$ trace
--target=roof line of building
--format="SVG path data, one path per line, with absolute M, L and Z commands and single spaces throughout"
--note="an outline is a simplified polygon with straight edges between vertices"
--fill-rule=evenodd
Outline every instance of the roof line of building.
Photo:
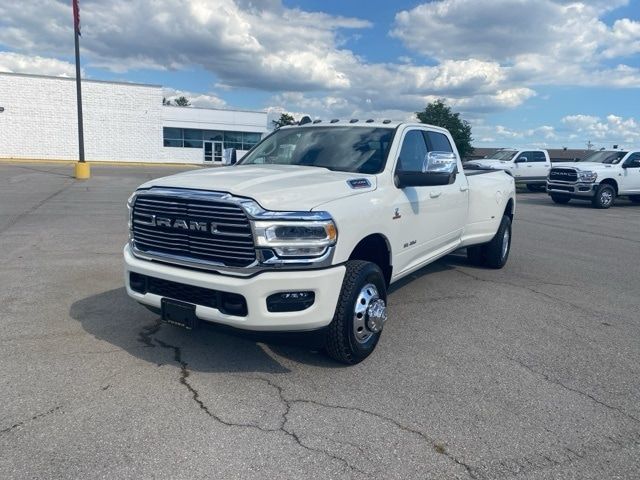
M 231 107 L 226 108 L 224 107 L 200 107 L 191 105 L 189 106 L 180 106 L 172 104 L 170 105 L 163 105 L 163 107 L 174 108 L 192 109 L 209 110 L 225 111 L 253 113 L 268 114 L 269 112 L 262 110 L 257 110 L 243 109 Z
M 13 72 L 6 72 L 0 71 L 0 75 L 17 76 L 27 77 L 48 79 L 59 80 L 64 80 L 75 81 L 75 76 L 71 77 L 58 76 L 38 74 L 25 73 Z M 154 84 L 149 84 L 132 82 L 122 81 L 99 80 L 91 79 L 83 77 L 82 82 L 113 84 L 132 86 L 151 87 L 160 88 L 164 87 L 162 85 Z
M 89 82 L 93 83 L 110 84 L 140 87 L 166 88 L 162 85 L 158 84 L 151 84 L 123 81 L 116 81 L 106 80 L 90 79 L 83 77 L 82 80 L 84 83 Z M 75 81 L 75 76 L 71 77 L 56 76 L 50 75 L 0 71 L 0 75 L 15 76 L 37 78 L 56 80 L 62 80 Z M 198 107 L 196 106 L 182 107 L 175 105 L 167 105 L 173 108 L 187 108 L 207 110 L 229 111 L 255 113 L 268 114 L 265 110 L 258 110 L 244 109 L 229 107 Z

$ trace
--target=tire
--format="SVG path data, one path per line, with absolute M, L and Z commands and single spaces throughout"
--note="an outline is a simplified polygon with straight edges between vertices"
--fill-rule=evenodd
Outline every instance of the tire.
M 483 245 L 476 245 L 474 246 L 467 247 L 467 257 L 470 264 L 477 266 L 483 266 L 486 260 L 484 252 Z
M 545 185 L 531 184 L 526 184 L 526 187 L 528 191 L 533 192 L 542 192 L 546 190 L 546 186 Z
M 378 266 L 370 262 L 354 260 L 347 262 L 345 275 L 333 320 L 327 328 L 325 340 L 325 348 L 328 355 L 336 361 L 350 365 L 357 364 L 369 356 L 375 348 L 381 335 L 382 325 L 386 319 L 386 303 L 387 299 L 386 284 L 382 271 Z M 371 328 L 371 319 L 377 322 L 379 329 Z M 379 308 L 377 312 L 372 312 L 372 305 Z M 378 314 L 370 317 L 370 313 Z
M 511 242 L 511 220 L 509 216 L 504 215 L 500 224 L 500 226 L 495 236 L 485 247 L 486 266 L 496 269 L 503 268 L 509 257 Z
M 485 266 L 490 268 L 499 269 L 503 268 L 507 261 L 509 256 L 511 244 L 511 220 L 509 216 L 504 215 L 497 232 L 491 241 L 485 244 L 467 247 L 467 255 L 471 264 L 478 266 Z
M 608 184 L 601 184 L 598 188 L 592 200 L 592 207 L 600 209 L 607 209 L 612 206 L 615 200 L 616 194 L 614 187 Z
M 552 201 L 557 204 L 568 204 L 571 199 L 570 197 L 562 195 L 558 195 L 554 194 L 551 197 Z
M 632 203 L 640 204 L 640 195 L 633 195 L 629 196 L 629 198 Z

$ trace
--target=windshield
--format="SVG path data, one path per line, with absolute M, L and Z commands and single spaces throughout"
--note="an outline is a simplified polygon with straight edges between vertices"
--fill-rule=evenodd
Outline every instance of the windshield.
M 607 164 L 615 164 L 619 163 L 622 159 L 628 152 L 624 151 L 598 151 L 589 155 L 578 162 L 587 162 Z
M 358 173 L 380 173 L 384 168 L 386 158 L 394 133 L 393 128 L 337 127 L 312 127 L 290 128 L 278 130 L 264 140 L 245 156 L 238 164 L 245 165 L 272 164 L 310 166 L 321 167 L 333 170 Z
M 500 150 L 489 156 L 484 158 L 494 160 L 508 161 L 512 159 L 517 152 L 518 151 L 512 150 Z

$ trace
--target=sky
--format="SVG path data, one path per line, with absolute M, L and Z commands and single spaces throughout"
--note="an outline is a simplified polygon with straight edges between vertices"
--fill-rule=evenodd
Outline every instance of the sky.
M 167 99 L 186 95 L 194 106 L 287 112 L 319 118 L 363 118 L 410 120 L 431 101 L 442 98 L 471 125 L 475 146 L 586 148 L 587 141 L 598 147 L 640 145 L 640 0 L 428 0 L 80 0 L 82 69 L 84 78 L 158 84 L 164 86 Z M 72 0 L 0 1 L 0 71 L 74 77 Z

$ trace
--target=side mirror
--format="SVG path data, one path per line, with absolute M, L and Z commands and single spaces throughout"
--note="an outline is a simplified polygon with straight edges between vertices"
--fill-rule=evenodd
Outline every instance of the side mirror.
M 515 163 L 524 163 L 528 162 L 528 158 L 525 156 L 521 156 L 516 159 Z
M 435 186 L 448 185 L 454 182 L 457 174 L 457 159 L 456 155 L 450 152 L 435 151 L 427 153 L 422 166 L 422 171 L 397 171 L 394 178 L 395 183 L 398 188 L 426 186 Z

